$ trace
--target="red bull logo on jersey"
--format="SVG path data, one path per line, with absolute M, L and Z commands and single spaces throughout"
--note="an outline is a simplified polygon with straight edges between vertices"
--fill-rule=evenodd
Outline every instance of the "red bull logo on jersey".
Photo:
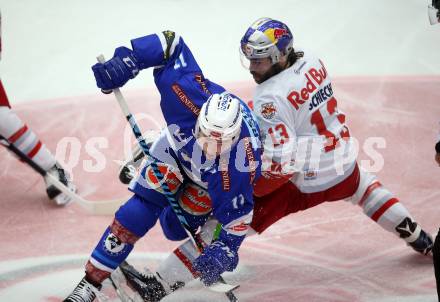
M 305 102 L 309 100 L 310 96 L 314 94 L 318 89 L 318 87 L 328 78 L 328 74 L 321 60 L 320 62 L 321 67 L 317 69 L 315 68 L 310 68 L 304 75 L 307 81 L 304 87 L 298 91 L 294 90 L 290 92 L 287 98 L 292 105 L 293 105 L 296 110 L 299 110 L 300 106 L 304 104 Z
M 271 119 L 275 116 L 276 110 L 276 108 L 273 102 L 268 102 L 270 103 L 263 103 L 261 106 L 261 113 L 263 117 L 267 119 Z

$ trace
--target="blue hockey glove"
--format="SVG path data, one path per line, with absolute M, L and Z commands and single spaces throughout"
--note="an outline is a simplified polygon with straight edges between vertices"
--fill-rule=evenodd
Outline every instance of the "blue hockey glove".
M 233 250 L 226 245 L 221 241 L 215 241 L 204 249 L 203 253 L 197 258 L 195 260 L 193 267 L 196 271 L 200 273 L 200 278 L 203 283 L 208 286 L 216 282 L 220 279 L 221 274 L 226 271 L 233 271 L 236 267 L 238 263 L 239 259 L 237 252 Z
M 103 90 L 111 91 L 113 89 L 121 87 L 130 79 L 132 79 L 139 73 L 139 69 L 138 62 L 133 53 L 129 48 L 123 47 L 119 47 L 115 49 L 114 57 L 104 63 L 98 63 L 92 66 L 92 68 L 96 80 L 97 86 Z

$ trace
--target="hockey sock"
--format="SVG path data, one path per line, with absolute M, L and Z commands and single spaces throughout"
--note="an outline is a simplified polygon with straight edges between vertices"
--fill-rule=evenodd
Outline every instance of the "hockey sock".
M 94 284 L 100 284 L 104 280 L 109 277 L 112 272 L 124 261 L 132 250 L 135 242 L 140 238 L 124 227 L 116 220 L 114 220 L 111 226 L 107 228 L 94 250 L 86 266 L 86 279 Z
M 55 165 L 56 159 L 42 142 L 38 138 L 34 132 L 30 130 L 10 108 L 2 106 L 4 107 L 0 107 L 0 134 L 8 140 L 12 144 L 25 154 L 38 165 L 47 171 Z
M 390 191 L 385 188 L 381 183 L 376 180 L 369 184 L 358 203 L 363 209 L 364 213 L 386 230 L 391 232 L 397 235 L 404 240 L 415 250 L 425 255 L 430 253 L 432 246 L 432 240 L 430 235 L 423 231 L 421 227 L 414 221 L 409 212 Z

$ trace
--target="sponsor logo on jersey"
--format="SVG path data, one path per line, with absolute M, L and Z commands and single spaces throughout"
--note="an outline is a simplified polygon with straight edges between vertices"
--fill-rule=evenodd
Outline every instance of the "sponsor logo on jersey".
M 275 115 L 276 111 L 277 111 L 275 106 L 273 102 L 267 102 L 269 103 L 264 103 L 261 105 L 261 109 L 260 111 L 263 117 L 267 119 L 272 119 Z
M 287 98 L 296 110 L 299 110 L 300 106 L 304 104 L 305 102 L 309 100 L 310 96 L 314 94 L 317 90 L 320 85 L 325 81 L 328 76 L 328 74 L 321 60 L 320 62 L 321 67 L 317 69 L 315 68 L 310 68 L 304 75 L 307 80 L 305 86 L 299 91 L 292 90 L 287 97 Z
M 314 108 L 319 106 L 322 103 L 326 101 L 331 97 L 333 96 L 333 92 L 332 88 L 331 83 L 329 83 L 318 91 L 318 92 L 314 94 L 310 102 L 309 107 L 309 111 L 310 111 Z
M 195 185 L 190 183 L 185 189 L 181 195 L 179 199 L 179 203 L 184 210 L 189 213 L 195 216 L 208 214 L 212 209 L 212 204 L 211 199 L 207 191 Z
M 145 175 L 145 179 L 149 187 L 161 193 L 165 193 L 164 192 L 162 187 L 165 181 L 171 193 L 175 194 L 177 191 L 181 183 L 177 175 L 171 171 L 166 164 L 161 163 L 157 163 L 157 166 L 163 177 L 159 181 L 152 167 L 150 166 L 147 167 Z
M 193 102 L 185 93 L 181 87 L 177 84 L 173 84 L 172 87 L 172 89 L 182 103 L 192 112 L 197 116 L 198 116 L 200 112 L 200 108 L 196 106 Z
M 252 219 L 253 211 L 252 211 L 230 222 L 226 225 L 223 226 L 224 230 L 225 230 L 230 234 L 238 236 L 242 236 L 246 234 L 249 228 L 250 223 Z
M 203 76 L 204 75 L 198 74 L 196 74 L 195 77 L 196 82 L 198 82 L 201 87 L 202 91 L 208 95 L 209 95 L 213 94 L 208 90 L 206 85 L 206 81 Z
M 317 179 L 317 173 L 318 175 L 317 171 L 313 170 L 307 170 L 306 172 L 305 170 L 304 176 L 304 180 L 313 180 Z
M 247 232 L 248 228 L 249 228 L 249 224 L 243 222 L 241 223 L 227 228 L 227 230 L 231 233 L 235 234 L 238 233 Z
M 220 160 L 220 171 L 222 179 L 223 190 L 225 191 L 229 191 L 230 189 L 230 177 L 228 171 L 228 161 L 222 158 Z
M 245 137 L 244 139 L 243 137 L 246 156 L 247 158 L 249 163 L 250 181 L 251 185 L 253 183 L 255 179 L 257 166 L 258 162 L 255 161 L 254 154 L 253 154 L 250 142 L 250 138 L 249 137 Z

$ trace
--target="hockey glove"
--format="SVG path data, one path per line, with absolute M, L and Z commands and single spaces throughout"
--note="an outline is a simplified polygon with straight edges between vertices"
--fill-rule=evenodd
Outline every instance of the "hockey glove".
M 193 267 L 196 271 L 200 273 L 200 278 L 203 283 L 208 286 L 211 285 L 219 280 L 222 273 L 226 271 L 232 271 L 237 267 L 239 259 L 238 253 L 230 248 L 221 241 L 215 241 L 205 248 L 202 254 L 197 258 L 195 260 Z
M 111 92 L 112 89 L 118 88 L 123 86 L 129 79 L 133 79 L 139 73 L 139 69 L 138 62 L 132 51 L 128 48 L 124 47 L 119 47 L 115 49 L 114 57 L 104 63 L 98 63 L 92 66 L 92 68 L 96 80 L 97 86 L 103 90 L 103 92 L 107 91 Z

